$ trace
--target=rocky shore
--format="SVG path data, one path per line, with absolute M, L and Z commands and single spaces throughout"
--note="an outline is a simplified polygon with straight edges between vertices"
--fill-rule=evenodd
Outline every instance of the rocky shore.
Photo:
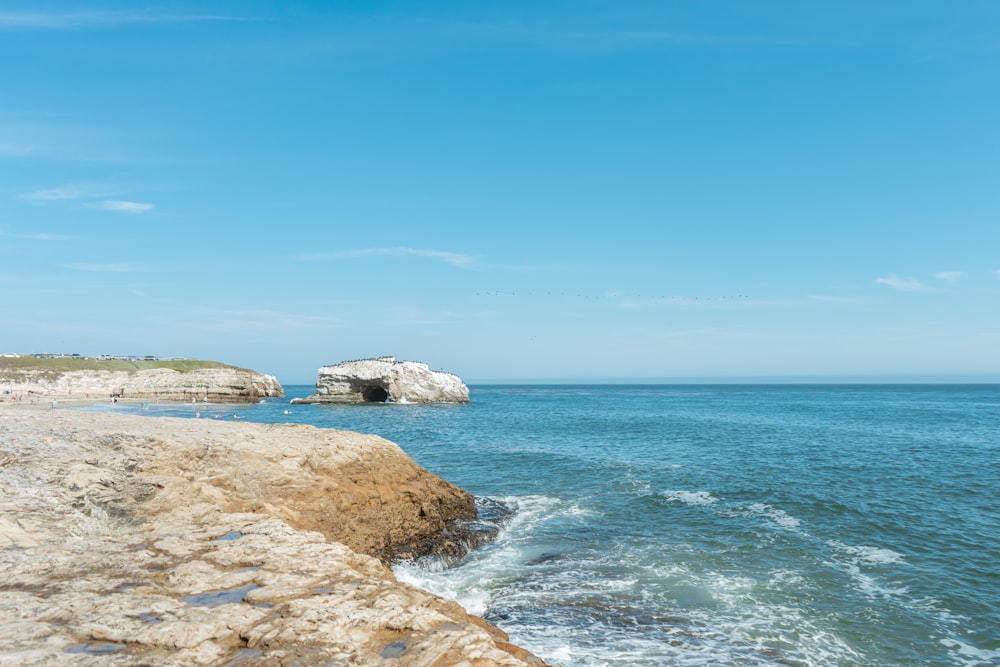
M 156 368 L 136 370 L 98 370 L 94 369 L 53 371 L 45 368 L 0 369 L 0 390 L 11 392 L 0 398 L 18 396 L 28 400 L 107 398 L 112 395 L 116 398 L 189 402 L 238 403 L 256 402 L 263 398 L 284 396 L 283 388 L 274 376 L 234 367 L 221 366 L 210 368 L 199 368 L 181 371 L 168 368 Z
M 460 525 L 475 515 L 473 497 L 416 465 L 395 445 L 379 437 L 293 425 L 272 425 L 114 415 L 57 410 L 24 410 L 7 404 L 0 408 L 0 600 L 0 664 L 37 665 L 450 665 L 491 666 L 544 665 L 539 659 L 510 644 L 505 634 L 450 602 L 396 581 L 384 562 L 394 556 L 454 549 Z

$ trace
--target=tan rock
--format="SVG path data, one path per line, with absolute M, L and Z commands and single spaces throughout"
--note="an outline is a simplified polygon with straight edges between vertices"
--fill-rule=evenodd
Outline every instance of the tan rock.
M 469 495 L 415 465 L 395 445 L 377 437 L 300 427 L 53 411 L 0 411 L 0 608 L 0 665 L 214 665 L 539 665 L 533 656 L 508 644 L 505 635 L 455 604 L 398 582 L 382 562 L 357 550 L 378 554 L 426 542 L 433 533 L 468 511 Z

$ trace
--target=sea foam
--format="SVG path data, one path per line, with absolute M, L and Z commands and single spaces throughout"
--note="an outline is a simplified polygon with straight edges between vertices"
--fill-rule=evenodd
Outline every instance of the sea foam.
M 886 548 L 881 548 L 870 546 L 848 546 L 835 542 L 831 542 L 830 545 L 854 557 L 855 562 L 859 564 L 872 565 L 885 565 L 902 562 L 904 555 Z
M 718 503 L 720 500 L 707 491 L 695 491 L 669 490 L 662 493 L 663 497 L 672 502 L 679 502 L 694 506 L 706 506 Z
M 783 510 L 767 504 L 760 503 L 756 503 L 751 505 L 747 508 L 751 514 L 765 518 L 770 522 L 782 528 L 790 530 L 797 530 L 800 525 L 800 521 Z

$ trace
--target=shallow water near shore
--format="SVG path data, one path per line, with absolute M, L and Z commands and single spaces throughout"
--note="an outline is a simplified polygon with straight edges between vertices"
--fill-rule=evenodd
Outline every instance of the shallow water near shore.
M 502 500 L 517 508 L 495 541 L 450 567 L 434 561 L 396 566 L 397 577 L 453 599 L 509 632 L 513 642 L 564 666 L 677 665 L 1000 665 L 1000 386 L 592 385 L 588 386 L 473 386 L 471 405 L 290 406 L 286 398 L 248 406 L 184 405 L 101 405 L 89 409 L 143 414 L 232 419 L 271 423 L 290 422 L 379 434 L 397 443 L 421 465 L 481 497 Z M 311 394 L 311 386 L 285 387 L 289 398 Z

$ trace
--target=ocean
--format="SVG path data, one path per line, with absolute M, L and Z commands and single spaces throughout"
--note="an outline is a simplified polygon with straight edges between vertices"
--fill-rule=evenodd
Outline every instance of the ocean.
M 498 500 L 511 507 L 497 539 L 454 564 L 436 560 L 396 565 L 397 578 L 455 600 L 509 633 L 513 642 L 563 667 L 756 665 L 1000 665 L 1000 385 L 585 385 L 472 386 L 470 405 L 289 406 L 287 398 L 225 409 L 251 421 L 300 423 L 379 434 L 397 443 L 421 465 L 475 494 L 487 509 Z M 218 406 L 152 406 L 144 413 L 192 416 L 196 409 L 213 414 Z M 308 395 L 312 386 L 285 387 L 289 397 Z M 141 407 L 120 404 L 96 409 L 129 412 Z

